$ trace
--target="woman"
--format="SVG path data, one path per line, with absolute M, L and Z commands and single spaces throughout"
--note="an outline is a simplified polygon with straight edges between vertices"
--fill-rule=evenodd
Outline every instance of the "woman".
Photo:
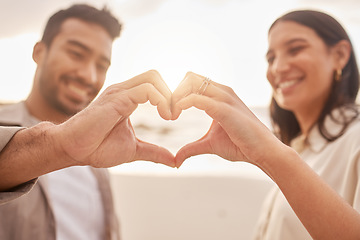
M 359 87 L 359 74 L 352 46 L 347 34 L 338 22 L 326 14 L 314 11 L 293 11 L 277 19 L 270 28 L 268 35 L 269 48 L 266 57 L 268 61 L 267 78 L 273 89 L 273 96 L 270 108 L 275 135 L 260 122 L 229 87 L 211 81 L 193 73 L 188 73 L 173 95 L 173 119 L 177 118 L 182 110 L 194 106 L 205 111 L 214 120 L 207 134 L 199 140 L 183 147 L 176 155 L 177 167 L 189 156 L 207 153 L 215 154 L 232 161 L 245 161 L 256 165 L 269 175 L 278 186 L 269 196 L 264 207 L 263 215 L 260 220 L 256 239 L 360 239 L 360 136 L 359 108 L 354 104 Z

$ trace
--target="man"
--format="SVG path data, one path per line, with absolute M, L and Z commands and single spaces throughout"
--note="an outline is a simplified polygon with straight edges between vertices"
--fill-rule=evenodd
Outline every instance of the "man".
M 0 239 L 119 239 L 118 225 L 112 201 L 111 191 L 107 171 L 97 167 L 109 167 L 125 162 L 141 159 L 174 165 L 171 153 L 156 146 L 139 141 L 135 136 L 128 117 L 135 109 L 138 103 L 149 101 L 158 107 L 160 114 L 166 119 L 170 119 L 171 114 L 169 109 L 171 93 L 157 73 L 150 71 L 123 83 L 109 87 L 95 102 L 82 111 L 95 97 L 103 85 L 107 70 L 110 65 L 112 41 L 119 35 L 121 25 L 107 10 L 99 10 L 86 5 L 75 5 L 53 15 L 46 26 L 42 40 L 35 45 L 32 57 L 37 64 L 32 91 L 25 102 L 2 107 L 0 111 L 0 125 L 9 126 L 34 127 L 17 132 L 0 153 L 0 174 L 3 178 L 0 189 L 8 194 L 18 190 L 27 192 L 30 186 L 39 178 L 28 194 L 0 206 Z M 33 160 L 19 161 L 21 157 L 26 158 L 29 154 L 38 157 Z M 39 145 L 44 147 L 39 153 Z M 50 121 L 45 123 L 39 121 Z

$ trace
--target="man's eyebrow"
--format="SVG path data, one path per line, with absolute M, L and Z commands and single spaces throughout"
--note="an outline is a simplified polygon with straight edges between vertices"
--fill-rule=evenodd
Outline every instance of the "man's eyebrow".
M 79 47 L 88 52 L 91 52 L 90 48 L 78 41 L 74 40 L 68 40 L 67 43 L 70 43 L 68 44 L 73 45 Z
M 301 42 L 306 43 L 307 41 L 305 39 L 301 38 L 296 38 L 292 39 L 288 40 L 290 41 L 285 42 L 284 46 L 285 45 L 286 46 L 290 45 L 295 42 Z M 266 55 L 264 56 L 268 57 L 268 55 L 272 53 L 272 49 L 269 49 L 266 53 Z
M 90 48 L 78 41 L 74 40 L 67 40 L 68 44 L 78 47 L 89 53 L 93 52 L 92 51 Z M 105 55 L 101 55 L 101 57 L 102 61 L 106 62 L 109 66 L 111 64 L 111 60 L 107 57 Z

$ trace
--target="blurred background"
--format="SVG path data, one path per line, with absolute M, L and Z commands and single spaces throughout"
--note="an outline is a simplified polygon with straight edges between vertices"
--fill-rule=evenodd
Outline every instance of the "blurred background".
M 28 1 L 24 0 L 8 1 L 0 0 L 0 102 L 12 102 L 26 98 L 31 88 L 35 65 L 32 59 L 32 48 L 40 38 L 46 21 L 53 13 L 74 3 L 88 3 L 100 8 L 106 5 L 123 22 L 124 26 L 120 38 L 114 42 L 112 62 L 105 86 L 126 80 L 150 69 L 157 69 L 173 91 L 188 71 L 192 71 L 232 87 L 247 105 L 252 108 L 262 121 L 268 125 L 267 108 L 271 95 L 271 89 L 265 77 L 266 66 L 265 55 L 267 48 L 267 31 L 271 23 L 278 17 L 288 11 L 302 8 L 319 9 L 332 15 L 340 21 L 348 30 L 357 54 L 360 50 L 360 16 L 358 12 L 360 1 L 356 0 L 337 1 L 333 0 L 210 0 L 78 0 L 47 1 L 37 0 Z M 175 153 L 183 144 L 201 137 L 206 131 L 211 121 L 202 113 L 192 109 L 182 115 L 179 121 L 170 123 L 161 120 L 154 109 L 145 104 L 133 114 L 133 122 L 139 137 L 164 145 Z M 135 163 L 130 166 L 136 166 L 143 163 Z M 192 121 L 184 116 L 193 117 Z M 150 114 L 152 118 L 144 118 Z
M 32 48 L 40 38 L 47 19 L 55 12 L 76 3 L 88 3 L 100 8 L 106 5 L 124 24 L 120 38 L 114 42 L 112 61 L 105 86 L 126 80 L 150 69 L 157 69 L 173 91 L 189 70 L 211 78 L 213 80 L 230 86 L 268 127 L 267 106 L 271 96 L 271 89 L 265 77 L 266 66 L 265 55 L 267 48 L 267 31 L 272 22 L 287 11 L 306 8 L 325 11 L 340 21 L 348 31 L 358 57 L 360 50 L 360 1 L 356 0 L 151 0 L 46 0 L 16 0 L 12 1 L 0 0 L 0 102 L 12 102 L 25 99 L 31 89 L 35 65 L 32 59 Z M 250 239 L 262 200 L 272 183 L 266 175 L 253 166 L 243 163 L 231 163 L 212 155 L 195 156 L 186 161 L 180 169 L 173 169 L 157 164 L 140 161 L 119 166 L 111 169 L 113 180 L 115 195 L 122 224 L 122 233 L 125 240 L 160 239 Z M 174 153 L 183 145 L 200 138 L 207 130 L 212 120 L 203 113 L 195 109 L 186 110 L 176 122 L 166 122 L 159 117 L 155 109 L 148 104 L 140 105 L 131 117 L 137 135 L 140 139 L 158 144 L 167 148 Z
M 360 2 L 356 0 L 274 0 L 270 1 L 264 0 L 80 0 L 45 1 L 39 0 L 18 0 L 12 1 L 0 0 L 0 54 L 1 77 L 0 100 L 18 100 L 26 97 L 32 84 L 32 77 L 35 67 L 31 58 L 32 48 L 35 42 L 39 40 L 46 21 L 55 11 L 77 2 L 85 2 L 101 7 L 105 5 L 109 7 L 115 15 L 119 17 L 124 24 L 124 28 L 120 38 L 114 43 L 113 64 L 108 74 L 107 85 L 130 78 L 149 69 L 157 69 L 162 75 L 173 91 L 187 71 L 193 71 L 207 76 L 219 82 L 232 86 L 243 100 L 250 106 L 267 106 L 270 96 L 270 89 L 265 78 L 265 53 L 267 49 L 267 31 L 270 24 L 280 15 L 290 10 L 300 8 L 320 9 L 329 13 L 339 19 L 344 25 L 350 34 L 356 49 L 359 49 L 360 34 L 358 9 Z

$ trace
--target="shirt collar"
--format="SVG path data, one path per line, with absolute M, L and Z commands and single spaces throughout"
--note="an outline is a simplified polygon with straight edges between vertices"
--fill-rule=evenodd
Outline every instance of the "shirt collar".
M 40 122 L 40 121 L 31 115 L 28 110 L 24 101 L 23 101 L 16 103 L 2 106 L 0 112 L 0 124 L 4 126 L 17 126 L 30 127 Z
M 312 127 L 312 128 L 307 136 L 303 135 L 303 134 L 297 137 L 292 140 L 290 146 L 294 148 L 299 154 L 306 149 L 309 149 L 314 152 L 319 152 L 326 146 L 328 142 L 320 133 L 318 123 Z M 347 120 L 354 117 L 354 112 L 345 108 L 340 109 L 334 109 L 331 115 L 327 115 L 324 122 L 324 126 L 331 135 L 336 135 L 340 133 L 342 129 L 343 125 L 342 124 L 343 120 L 341 116 L 341 111 L 343 111 L 345 116 L 346 116 Z

